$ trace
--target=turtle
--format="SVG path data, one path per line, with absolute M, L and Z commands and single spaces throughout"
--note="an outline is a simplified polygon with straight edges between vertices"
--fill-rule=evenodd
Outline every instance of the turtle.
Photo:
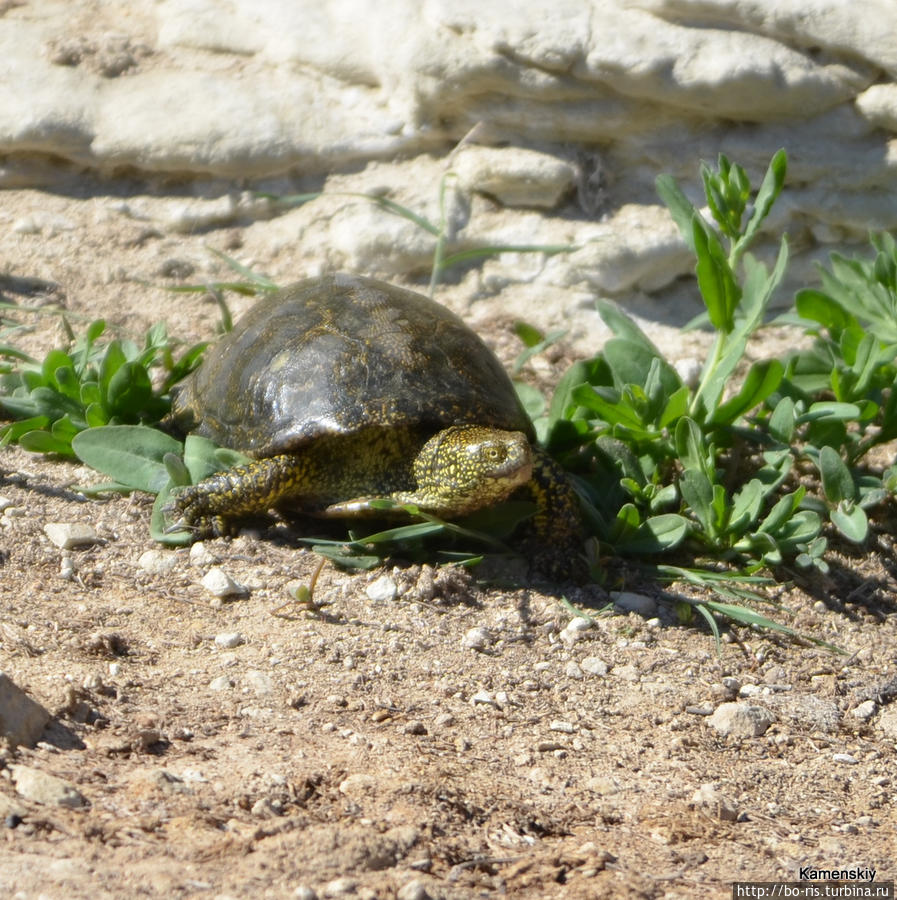
M 169 424 L 182 433 L 196 433 L 253 458 L 248 464 L 212 475 L 173 494 L 165 511 L 172 528 L 189 528 L 196 537 L 228 534 L 240 518 L 279 510 L 326 517 L 383 516 L 383 499 L 412 505 L 443 518 L 455 519 L 519 493 L 537 503 L 529 528 L 536 549 L 536 568 L 554 577 L 583 579 L 583 526 L 578 496 L 562 468 L 536 444 L 534 428 L 505 369 L 480 337 L 449 309 L 421 294 L 364 275 L 330 274 L 299 281 L 257 302 L 226 336 L 208 350 L 201 365 L 173 390 Z

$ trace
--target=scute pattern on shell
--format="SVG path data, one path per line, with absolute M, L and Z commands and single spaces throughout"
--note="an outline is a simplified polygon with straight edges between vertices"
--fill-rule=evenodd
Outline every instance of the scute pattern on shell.
M 208 351 L 204 363 L 174 395 L 172 419 L 185 431 L 195 431 L 221 444 L 261 456 L 290 452 L 324 435 L 351 434 L 371 427 L 420 429 L 423 433 L 458 424 L 478 424 L 522 431 L 532 438 L 532 426 L 503 367 L 479 337 L 449 310 L 420 294 L 363 276 L 329 275 L 300 282 L 258 302 L 226 337 Z

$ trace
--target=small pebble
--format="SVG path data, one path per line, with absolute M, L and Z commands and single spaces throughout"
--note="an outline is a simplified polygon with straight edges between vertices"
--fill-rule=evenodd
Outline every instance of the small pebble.
M 571 723 L 561 720 L 554 720 L 549 725 L 549 730 L 571 734 L 575 732 L 575 726 Z
M 261 797 L 252 806 L 250 811 L 252 815 L 262 818 L 271 818 L 281 814 L 282 810 L 278 810 L 273 804 L 270 798 L 266 797 Z
M 214 641 L 217 646 L 226 649 L 232 649 L 245 643 L 245 637 L 239 632 L 223 632 L 216 635 Z
M 209 684 L 209 689 L 213 691 L 222 691 L 231 689 L 234 686 L 232 681 L 227 675 L 222 675 L 212 680 Z
M 583 671 L 591 675 L 604 676 L 608 675 L 609 667 L 606 662 L 595 656 L 589 656 L 581 659 L 580 666 Z
M 377 602 L 389 602 L 395 600 L 398 592 L 397 584 L 392 578 L 387 575 L 382 575 L 365 587 L 365 593 L 370 600 Z
M 591 627 L 591 621 L 582 617 L 576 616 L 568 622 L 564 629 L 561 631 L 559 636 L 562 643 L 567 647 L 571 647 L 578 642 Z
M 220 598 L 227 598 L 244 597 L 248 595 L 248 591 L 246 587 L 235 580 L 222 569 L 218 567 L 214 567 L 201 579 L 202 586 L 214 596 Z
M 610 596 L 613 601 L 616 608 L 625 612 L 633 612 L 646 618 L 656 615 L 657 609 L 656 601 L 652 598 L 648 596 L 632 592 L 611 592 Z
M 340 897 L 355 893 L 358 887 L 358 881 L 350 877 L 340 877 L 327 883 L 324 889 L 324 893 L 326 897 Z
M 421 881 L 417 879 L 413 879 L 402 886 L 396 893 L 397 900 L 432 900 L 432 896 Z
M 403 726 L 402 731 L 404 734 L 413 735 L 424 735 L 428 734 L 427 728 L 422 721 L 415 720 L 407 723 Z
M 496 701 L 488 691 L 482 690 L 474 694 L 470 699 L 470 703 L 473 705 L 479 704 L 497 706 Z
M 855 765 L 859 762 L 853 755 L 846 753 L 835 753 L 832 758 L 834 762 L 843 763 L 849 765 Z
M 348 796 L 353 795 L 362 794 L 366 792 L 375 790 L 378 784 L 378 780 L 375 776 L 365 773 L 352 773 L 340 782 L 338 788 L 341 793 Z
M 293 895 L 297 900 L 319 900 L 318 894 L 310 886 L 301 885 L 294 890 Z
M 137 562 L 138 568 L 147 573 L 153 575 L 164 575 L 169 573 L 177 566 L 178 560 L 176 553 L 169 551 L 154 549 L 150 549 L 141 554 Z
M 68 555 L 61 558 L 59 576 L 64 580 L 70 581 L 74 579 L 75 569 L 73 560 Z
M 494 639 L 489 630 L 484 627 L 479 626 L 469 629 L 462 638 L 462 647 L 480 652 L 488 650 L 494 644 Z
M 763 707 L 735 702 L 721 703 L 707 721 L 719 734 L 740 737 L 758 737 L 765 733 L 774 720 L 773 714 Z
M 93 527 L 80 523 L 47 523 L 43 530 L 53 544 L 62 549 L 72 549 L 91 545 L 97 543 L 99 539 Z
M 734 677 L 729 676 L 722 678 L 722 683 L 726 689 L 734 695 L 737 696 L 740 691 L 742 686 L 740 680 Z
M 581 679 L 584 677 L 584 673 L 582 669 L 576 661 L 570 659 L 565 666 L 565 675 L 570 678 L 575 679 Z
M 209 550 L 208 545 L 202 541 L 197 541 L 191 545 L 189 552 L 189 562 L 191 566 L 202 568 L 214 565 L 219 562 L 219 558 Z
M 854 717 L 863 721 L 869 720 L 875 715 L 877 708 L 876 702 L 870 699 L 863 702 L 856 706 L 851 712 Z

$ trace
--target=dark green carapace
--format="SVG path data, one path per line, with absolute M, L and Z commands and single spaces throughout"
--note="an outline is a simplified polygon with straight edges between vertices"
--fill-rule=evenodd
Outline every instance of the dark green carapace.
M 528 492 L 539 507 L 531 526 L 553 576 L 581 572 L 582 528 L 577 497 L 560 467 L 533 444 L 533 428 L 503 367 L 478 336 L 450 311 L 420 294 L 361 276 L 331 275 L 302 281 L 257 303 L 229 334 L 209 350 L 200 368 L 175 391 L 171 420 L 180 431 L 197 433 L 256 458 L 250 465 L 222 472 L 178 492 L 166 513 L 173 522 L 193 529 L 198 536 L 227 532 L 230 521 L 278 508 L 331 517 L 371 515 L 371 501 L 386 498 L 413 504 L 447 519 L 502 501 L 516 491 Z

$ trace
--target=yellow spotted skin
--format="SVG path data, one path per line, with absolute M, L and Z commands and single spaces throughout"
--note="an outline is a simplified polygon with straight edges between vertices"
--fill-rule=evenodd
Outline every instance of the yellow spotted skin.
M 255 457 L 253 463 L 212 476 L 175 494 L 165 513 L 172 525 L 191 528 L 197 536 L 228 533 L 239 518 L 281 509 L 332 517 L 371 516 L 373 500 L 386 499 L 419 507 L 445 518 L 457 518 L 518 493 L 533 498 L 538 509 L 529 529 L 537 568 L 557 579 L 581 578 L 583 527 L 577 497 L 562 469 L 534 445 L 533 427 L 505 370 L 479 337 L 451 312 L 422 295 L 362 276 L 329 275 L 299 283 L 257 303 L 225 338 L 208 351 L 202 366 L 174 391 L 170 426 L 184 433 L 194 432 Z
M 230 518 L 266 513 L 272 509 L 297 510 L 327 518 L 384 513 L 371 505 L 374 500 L 389 499 L 402 504 L 414 504 L 437 515 L 454 518 L 507 498 L 514 491 L 529 482 L 532 472 L 532 451 L 524 434 L 479 426 L 452 426 L 436 434 L 420 447 L 415 447 L 413 433 L 372 430 L 354 437 L 351 456 L 338 458 L 343 440 L 323 438 L 301 452 L 275 455 L 214 475 L 178 493 L 168 513 L 203 534 L 229 530 L 223 524 Z

